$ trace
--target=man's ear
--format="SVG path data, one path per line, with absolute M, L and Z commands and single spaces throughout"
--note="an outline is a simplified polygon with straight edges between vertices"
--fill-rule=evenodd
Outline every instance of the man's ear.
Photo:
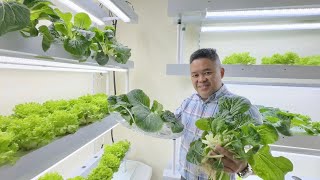
M 221 80 L 224 76 L 224 74 L 225 70 L 222 66 L 220 70 L 221 76 Z

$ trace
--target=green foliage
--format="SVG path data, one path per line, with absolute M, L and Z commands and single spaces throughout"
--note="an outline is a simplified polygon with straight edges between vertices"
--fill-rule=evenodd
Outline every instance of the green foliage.
M 27 103 L 16 105 L 13 110 L 14 112 L 14 116 L 18 118 L 25 118 L 31 115 L 37 115 L 41 117 L 46 117 L 49 113 L 47 109 L 39 103 L 31 102 L 32 103 Z
M 63 180 L 63 177 L 57 173 L 55 172 L 51 173 L 47 173 L 39 178 L 38 180 Z
M 130 144 L 128 141 L 120 141 L 116 143 L 111 145 L 105 145 L 104 150 L 105 153 L 108 154 L 112 154 L 116 156 L 117 158 L 122 159 L 124 158 L 126 152 L 129 150 Z
M 12 133 L 4 132 L 0 131 L 0 165 L 2 165 L 8 163 L 13 163 L 15 162 L 17 158 L 16 157 L 16 153 L 18 149 L 18 145 L 15 143 L 14 142 L 14 136 Z
M 1 116 L 0 114 L 0 131 L 4 132 L 8 130 L 7 129 L 10 125 L 12 121 L 12 117 L 5 116 Z
M 113 173 L 112 169 L 108 168 L 109 167 L 102 165 L 100 165 L 96 168 L 88 175 L 87 180 L 111 180 L 112 178 Z
M 244 52 L 240 53 L 234 53 L 229 56 L 225 57 L 222 63 L 225 64 L 240 64 L 251 65 L 256 63 L 256 58 L 255 58 L 251 56 L 250 56 L 249 52 Z
M 293 134 L 316 135 L 320 134 L 319 133 L 318 129 L 313 126 L 313 122 L 312 122 L 310 117 L 305 115 L 300 114 L 282 110 L 278 108 L 259 106 L 259 110 L 262 115 L 264 123 L 265 124 L 269 124 L 275 127 L 279 133 L 280 133 L 287 136 L 289 136 Z
M 118 169 L 120 165 L 120 159 L 116 156 L 110 153 L 105 153 L 102 157 L 100 161 L 100 163 L 109 168 L 114 172 L 118 171 Z
M 25 150 L 29 150 L 37 148 L 47 144 L 52 141 L 54 137 L 53 124 L 42 117 L 41 117 L 37 115 L 31 115 L 23 119 L 14 119 L 7 131 L 12 133 L 13 135 L 14 133 L 14 142 L 18 144 L 20 149 Z
M 97 94 L 93 95 L 89 95 L 83 96 L 77 99 L 68 100 L 50 100 L 43 103 L 42 105 L 34 102 L 15 105 L 14 114 L 7 116 L 0 116 L 0 132 L 4 132 L 0 138 L 0 165 L 7 163 L 14 163 L 17 158 L 17 154 L 22 153 L 18 151 L 26 151 L 35 149 L 51 142 L 55 138 L 53 137 L 62 136 L 71 133 L 75 133 L 78 129 L 80 123 L 85 124 L 105 117 L 108 113 L 107 95 L 103 94 Z
M 80 176 L 76 176 L 76 177 L 66 179 L 69 180 L 86 180 L 86 178 Z
M 293 52 L 287 52 L 283 55 L 282 55 L 278 53 L 274 54 L 270 57 L 263 57 L 262 60 L 262 64 L 284 64 L 291 65 L 298 61 L 299 61 L 300 58 L 298 54 Z
M 56 111 L 63 110 L 69 110 L 70 106 L 69 101 L 65 100 L 50 100 L 43 103 L 43 106 L 50 112 L 48 113 L 52 113 Z
M 163 111 L 163 105 L 156 101 L 155 100 L 150 108 L 150 99 L 142 90 L 138 89 L 134 89 L 127 94 L 116 96 L 110 96 L 108 99 L 108 103 L 110 112 L 118 112 L 130 125 L 134 124 L 142 130 L 146 132 L 157 132 L 162 129 L 164 124 L 170 128 L 173 133 L 178 133 L 183 131 L 183 126 L 174 116 L 170 111 Z
M 85 125 L 96 121 L 103 118 L 104 116 L 104 114 L 100 114 L 99 112 L 100 108 L 94 104 L 82 102 L 83 101 L 78 101 L 78 103 L 74 105 L 70 111 L 72 113 L 77 115 L 78 119 L 80 125 Z
M 47 120 L 53 124 L 54 128 L 54 132 L 56 136 L 61 136 L 67 134 L 74 133 L 78 130 L 79 126 L 78 118 L 76 114 L 73 114 L 69 112 L 65 111 L 55 111 L 47 117 Z
M 22 37 L 37 37 L 40 33 L 43 37 L 42 42 L 42 50 L 47 51 L 54 42 L 63 43 L 64 49 L 79 60 L 80 62 L 85 61 L 91 56 L 96 60 L 99 65 L 104 65 L 108 63 L 110 57 L 114 58 L 116 62 L 124 64 L 127 62 L 131 55 L 131 49 L 119 43 L 115 38 L 114 33 L 115 29 L 111 26 L 107 26 L 101 30 L 92 26 L 92 22 L 90 18 L 87 14 L 82 12 L 75 15 L 72 22 L 72 13 L 62 13 L 58 8 L 52 9 L 53 4 L 47 0 L 26 0 L 22 3 L 11 1 L 13 2 L 0 2 L 0 17 L 3 21 L 0 22 L 0 36 L 8 32 L 20 30 Z M 53 23 L 49 26 L 38 26 L 39 20 L 46 20 Z
M 15 0 L 12 0 L 8 2 L 2 1 L 0 1 L 0 36 L 8 32 L 20 30 L 24 28 L 29 24 L 30 20 L 30 10 L 24 5 L 14 1 Z
M 304 65 L 319 66 L 320 64 L 320 55 L 313 55 L 315 56 L 310 56 L 302 57 L 294 63 L 296 64 L 294 65 Z
M 233 153 L 235 158 L 242 160 L 247 160 L 253 169 L 254 172 L 262 179 L 271 179 L 269 174 L 278 179 L 283 179 L 287 172 L 292 171 L 293 167 L 292 163 L 287 159 L 283 157 L 276 158 L 271 155 L 268 144 L 273 143 L 278 140 L 278 133 L 275 127 L 271 124 L 264 124 L 262 125 L 256 124 L 255 120 L 249 115 L 248 111 L 251 105 L 247 99 L 235 96 L 237 97 L 223 97 L 218 101 L 219 111 L 214 117 L 197 119 L 196 125 L 199 129 L 203 130 L 203 134 L 201 138 L 191 143 L 186 157 L 187 161 L 200 166 L 212 177 L 218 179 L 226 179 L 230 178 L 228 174 L 223 171 L 223 162 L 221 161 L 222 155 L 211 156 L 210 152 L 215 150 L 216 145 L 220 145 L 229 151 Z M 265 160 L 270 158 L 270 161 Z

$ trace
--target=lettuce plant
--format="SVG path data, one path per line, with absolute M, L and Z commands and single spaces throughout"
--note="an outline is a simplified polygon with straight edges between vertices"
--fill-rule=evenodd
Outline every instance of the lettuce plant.
M 64 180 L 62 176 L 56 172 L 52 172 L 54 173 L 47 173 L 43 176 L 38 179 L 39 180 Z
M 105 166 L 111 169 L 112 169 L 113 172 L 117 172 L 120 165 L 120 159 L 116 156 L 110 153 L 105 153 L 102 157 L 100 161 L 100 164 L 104 164 L 102 165 Z
M 218 101 L 219 111 L 214 117 L 206 118 L 202 118 L 196 121 L 196 125 L 203 133 L 201 138 L 191 143 L 187 156 L 187 161 L 200 166 L 209 174 L 209 176 L 219 180 L 224 179 L 230 179 L 230 175 L 223 171 L 224 166 L 221 160 L 223 155 L 212 156 L 211 152 L 215 150 L 216 145 L 220 145 L 233 153 L 235 158 L 248 161 L 256 175 L 265 180 L 283 180 L 286 173 L 293 170 L 293 166 L 290 160 L 283 157 L 273 157 L 270 152 L 270 148 L 268 144 L 271 144 L 278 140 L 278 133 L 275 127 L 269 124 L 265 124 L 261 125 L 255 124 L 255 120 L 247 113 L 251 105 L 249 101 L 241 97 L 223 97 Z
M 86 178 L 80 176 L 76 176 L 76 177 L 66 179 L 69 180 L 86 180 Z
M 47 117 L 47 120 L 54 125 L 54 132 L 56 136 L 61 136 L 67 134 L 74 133 L 78 130 L 79 126 L 78 118 L 76 114 L 73 114 L 69 112 L 65 111 L 55 111 Z
M 69 110 L 70 106 L 69 102 L 66 100 L 50 100 L 43 103 L 43 106 L 51 113 L 52 113 L 59 110 Z
M 291 65 L 298 61 L 299 61 L 300 58 L 298 54 L 293 52 L 286 52 L 286 53 L 282 55 L 278 53 L 274 54 L 270 57 L 263 57 L 262 60 L 262 64 L 284 64 Z
M 131 125 L 134 124 L 142 130 L 146 132 L 157 132 L 161 130 L 164 124 L 171 127 L 171 132 L 178 133 L 183 131 L 183 126 L 174 116 L 170 111 L 163 111 L 163 105 L 154 100 L 151 106 L 149 97 L 140 89 L 136 89 L 131 91 L 127 94 L 116 96 L 109 96 L 108 101 L 109 108 L 110 112 L 116 112 L 120 113 L 123 118 Z
M 249 65 L 256 64 L 256 58 L 255 58 L 251 56 L 250 56 L 249 52 L 245 52 L 241 53 L 234 53 L 229 56 L 225 57 L 222 63 L 225 64 L 240 64 Z
M 302 57 L 295 62 L 295 65 L 306 65 L 319 66 L 320 64 L 320 55 L 313 55 L 315 56 L 310 56 Z
M 113 175 L 113 171 L 109 167 L 102 165 L 98 165 L 98 167 L 96 168 L 88 175 L 87 180 L 111 180 Z
M 0 165 L 4 164 L 10 162 L 8 163 L 13 163 L 15 162 L 17 158 L 16 157 L 16 153 L 18 149 L 18 145 L 15 143 L 14 142 L 14 136 L 13 134 L 8 132 L 4 132 L 0 131 Z
M 23 119 L 14 119 L 7 131 L 12 133 L 13 135 L 14 133 L 14 142 L 18 144 L 20 149 L 25 150 L 29 150 L 37 148 L 47 144 L 53 140 L 54 136 L 54 128 L 52 124 L 44 118 L 41 117 L 37 115 L 33 115 L 27 117 Z
M 46 117 L 49 113 L 49 112 L 45 107 L 38 103 L 32 102 L 29 103 L 19 104 L 15 106 L 13 110 L 14 112 L 13 116 L 17 118 L 25 118 L 32 115 L 36 115 L 42 117 Z

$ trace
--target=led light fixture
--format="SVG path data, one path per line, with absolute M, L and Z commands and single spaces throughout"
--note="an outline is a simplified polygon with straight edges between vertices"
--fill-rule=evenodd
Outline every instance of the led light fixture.
M 305 30 L 320 29 L 320 23 L 300 23 L 298 24 L 279 24 L 259 25 L 252 25 L 232 26 L 205 26 L 201 27 L 201 32 L 223 32 L 242 31 L 262 31 L 281 30 Z
M 80 64 L 70 63 L 55 62 L 53 61 L 39 60 L 20 58 L 1 56 L 0 57 L 0 68 L 9 69 L 18 69 L 39 70 L 43 70 L 60 71 L 81 72 L 90 72 L 105 73 L 109 71 L 118 71 L 125 72 L 128 70 L 123 68 L 109 67 L 94 65 L 87 65 L 79 63 Z
M 221 17 L 226 18 L 230 17 L 231 18 L 252 17 L 286 17 L 307 16 L 311 16 L 320 15 L 320 8 L 297 8 L 293 9 L 271 9 L 251 10 L 244 10 L 226 11 L 206 12 L 206 18 L 217 18 Z
M 79 6 L 73 2 L 69 0 L 60 0 L 58 1 L 70 8 L 77 12 L 84 12 L 89 15 L 90 19 L 98 25 L 101 26 L 102 26 L 106 24 L 101 20 L 84 9 Z
M 137 21 L 137 16 L 131 7 L 123 0 L 97 0 L 102 4 L 118 17 L 122 20 L 122 21 L 127 22 Z

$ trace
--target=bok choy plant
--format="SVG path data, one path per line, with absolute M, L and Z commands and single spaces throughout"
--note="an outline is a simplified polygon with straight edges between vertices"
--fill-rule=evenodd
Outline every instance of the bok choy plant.
M 206 118 L 202 118 L 196 121 L 196 125 L 203 133 L 201 138 L 191 143 L 187 156 L 187 161 L 200 166 L 208 174 L 210 178 L 214 179 L 225 180 L 230 179 L 230 175 L 222 170 L 224 167 L 221 159 L 223 155 L 219 155 L 212 156 L 210 152 L 215 151 L 216 145 L 220 145 L 229 151 L 233 153 L 235 158 L 242 160 L 246 160 L 252 168 L 255 174 L 265 180 L 283 180 L 286 173 L 293 170 L 293 165 L 290 160 L 284 157 L 273 157 L 270 152 L 270 148 L 268 144 L 271 144 L 278 140 L 278 133 L 276 128 L 271 124 L 266 124 L 260 125 L 256 124 L 254 119 L 249 115 L 248 111 L 251 105 L 249 101 L 244 98 L 235 96 L 237 97 L 224 97 L 220 99 L 218 103 L 219 109 L 218 113 L 214 117 Z

